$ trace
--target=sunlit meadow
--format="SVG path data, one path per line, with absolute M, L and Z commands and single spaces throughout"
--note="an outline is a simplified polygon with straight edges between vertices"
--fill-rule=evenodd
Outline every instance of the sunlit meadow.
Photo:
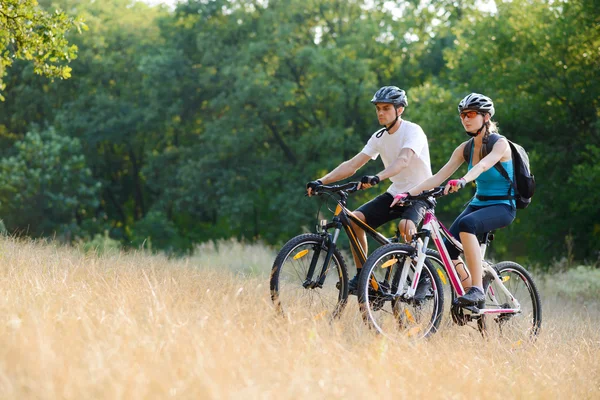
M 139 252 L 126 253 L 111 251 L 101 254 L 52 244 L 1 238 L 0 249 L 0 399 L 76 399 L 101 398 L 114 399 L 181 398 L 207 399 L 238 398 L 282 399 L 289 398 L 389 398 L 508 399 L 598 398 L 600 394 L 600 298 L 598 270 L 581 270 L 539 279 L 544 309 L 541 337 L 533 344 L 514 346 L 484 339 L 474 328 L 445 324 L 443 329 L 429 340 L 392 343 L 368 330 L 358 319 L 355 298 L 351 299 L 341 321 L 333 324 L 298 313 L 282 318 L 276 315 L 270 301 L 268 279 L 275 252 L 265 246 L 223 242 L 199 247 L 193 257 L 175 259 Z

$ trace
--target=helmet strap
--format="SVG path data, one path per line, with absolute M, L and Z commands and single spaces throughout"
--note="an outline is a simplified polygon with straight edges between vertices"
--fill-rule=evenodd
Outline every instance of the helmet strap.
M 472 137 L 476 137 L 481 133 L 485 126 L 486 130 L 486 135 L 489 133 L 487 128 L 489 128 L 489 121 L 482 123 L 481 129 L 480 127 L 477 131 L 477 132 L 474 133 L 470 132 L 467 131 L 466 134 Z
M 389 125 L 387 125 L 386 124 L 385 129 L 389 134 L 390 129 L 392 129 L 397 122 L 400 116 L 397 111 L 399 107 L 395 107 L 396 117 L 394 121 Z

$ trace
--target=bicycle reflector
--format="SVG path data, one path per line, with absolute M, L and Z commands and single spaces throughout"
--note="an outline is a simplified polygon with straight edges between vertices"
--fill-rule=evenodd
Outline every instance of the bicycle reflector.
M 305 256 L 309 251 L 308 249 L 301 251 L 294 256 L 293 259 L 296 260 L 300 258 Z

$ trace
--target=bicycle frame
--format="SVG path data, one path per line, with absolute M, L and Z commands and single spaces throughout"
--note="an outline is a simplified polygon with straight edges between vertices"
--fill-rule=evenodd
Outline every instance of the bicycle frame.
M 343 194 L 341 199 L 336 200 L 337 204 L 332 221 L 323 220 L 318 227 L 318 232 L 327 236 L 326 243 L 327 253 L 326 258 L 317 280 L 313 281 L 312 279 L 322 248 L 316 250 L 311 261 L 304 284 L 305 288 L 321 287 L 324 283 L 332 256 L 342 227 L 348 236 L 351 246 L 360 261 L 361 265 L 365 263 L 367 256 L 365 251 L 360 244 L 358 240 L 357 235 L 350 222 L 351 221 L 357 225 L 376 241 L 382 245 L 391 243 L 391 241 L 361 220 L 351 211 L 345 206 L 347 195 Z M 373 279 L 373 286 L 377 289 L 379 285 L 375 279 Z M 335 228 L 333 235 L 327 231 L 331 228 Z
M 412 284 L 405 294 L 409 298 L 414 296 L 420 273 L 426 256 L 425 252 L 430 238 L 431 237 L 442 259 L 443 264 L 453 289 L 458 296 L 463 296 L 465 292 L 454 264 L 451 260 L 445 245 L 443 244 L 442 239 L 445 238 L 462 252 L 463 251 L 462 244 L 456 240 L 437 218 L 432 210 L 427 210 L 425 216 L 422 228 L 420 234 L 424 234 L 424 239 L 415 242 L 415 246 L 417 250 L 418 258 L 417 264 L 415 268 L 415 276 Z M 494 269 L 484 259 L 487 246 L 487 241 L 481 244 L 481 255 L 483 271 L 492 275 L 492 281 L 498 282 L 501 289 L 508 297 L 512 303 L 510 308 L 484 309 L 480 310 L 480 314 L 499 314 L 516 313 L 520 312 L 520 304 L 502 283 L 502 281 Z M 400 282 L 405 282 L 412 262 L 411 258 L 407 258 L 402 273 Z M 500 306 L 492 287 L 491 286 L 489 296 L 496 306 Z M 398 293 L 401 293 L 404 288 L 399 288 Z

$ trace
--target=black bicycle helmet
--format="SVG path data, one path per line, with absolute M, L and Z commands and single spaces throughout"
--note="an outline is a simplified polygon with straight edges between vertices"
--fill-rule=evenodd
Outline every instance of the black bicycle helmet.
M 384 86 L 379 89 L 374 95 L 370 103 L 388 103 L 392 104 L 396 106 L 401 106 L 406 107 L 408 103 L 405 91 L 395 86 Z
M 493 101 L 488 97 L 484 95 L 476 93 L 471 93 L 461 100 L 458 106 L 459 113 L 465 110 L 472 110 L 489 113 L 492 118 L 495 112 Z

